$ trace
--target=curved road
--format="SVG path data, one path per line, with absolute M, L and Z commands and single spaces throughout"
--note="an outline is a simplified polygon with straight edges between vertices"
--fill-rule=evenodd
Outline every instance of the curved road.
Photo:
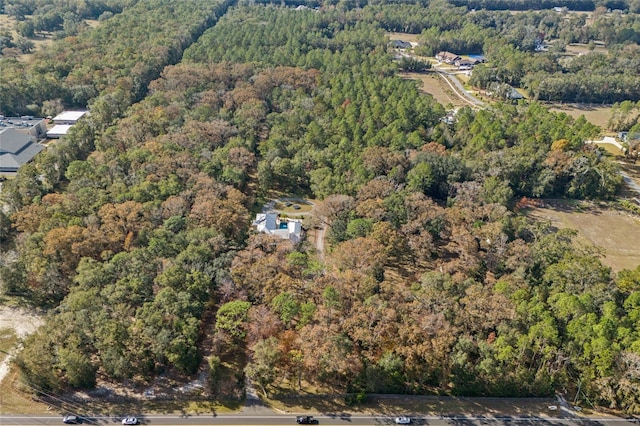
M 480 108 L 486 107 L 486 104 L 476 98 L 467 91 L 466 90 L 457 78 L 455 78 L 454 74 L 436 69 L 436 73 L 445 81 L 458 97 L 468 103 L 472 106 Z

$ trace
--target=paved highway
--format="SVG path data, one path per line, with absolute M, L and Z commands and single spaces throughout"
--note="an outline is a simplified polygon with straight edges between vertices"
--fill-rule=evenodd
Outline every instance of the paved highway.
M 457 426 L 494 425 L 558 426 L 562 425 L 573 426 L 615 426 L 638 425 L 640 422 L 619 418 L 596 418 L 576 417 L 572 418 L 558 417 L 516 417 L 452 416 L 448 417 L 432 416 L 412 416 L 413 424 L 420 425 L 439 426 L 452 425 Z M 174 415 L 152 415 L 139 417 L 140 424 L 147 425 L 181 426 L 194 425 L 221 425 L 236 426 L 240 425 L 263 426 L 290 426 L 295 425 L 295 415 L 256 416 L 238 415 L 221 415 L 217 416 L 201 414 L 184 416 Z M 350 415 L 319 415 L 313 417 L 318 420 L 318 425 L 345 425 L 369 426 L 394 425 L 393 417 Z M 17 425 L 23 426 L 62 425 L 62 416 L 0 416 L 0 425 L 5 426 Z M 121 424 L 121 419 L 112 417 L 96 417 L 87 419 L 84 424 L 103 425 L 112 425 Z

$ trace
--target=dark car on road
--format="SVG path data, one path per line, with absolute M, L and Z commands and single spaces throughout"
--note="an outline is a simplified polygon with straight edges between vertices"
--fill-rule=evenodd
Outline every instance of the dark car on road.
M 66 415 L 65 417 L 64 415 L 63 422 L 65 424 L 79 424 L 81 423 L 79 418 L 77 416 L 73 415 Z
M 297 416 L 296 419 L 296 423 L 301 424 L 315 424 L 319 422 L 312 417 L 314 416 Z

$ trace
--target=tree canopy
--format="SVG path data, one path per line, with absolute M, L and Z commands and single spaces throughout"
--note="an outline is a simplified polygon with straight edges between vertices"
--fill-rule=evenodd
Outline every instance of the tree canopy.
M 24 168 L 6 187 L 7 213 L 0 216 L 0 237 L 16 244 L 18 260 L 2 268 L 4 288 L 52 311 L 44 328 L 28 339 L 17 361 L 29 382 L 42 389 L 91 388 L 99 380 L 146 382 L 167 369 L 184 378 L 209 368 L 212 393 L 236 388 L 247 373 L 267 396 L 275 385 L 312 386 L 326 391 L 509 396 L 550 395 L 560 388 L 592 401 L 633 411 L 639 406 L 635 386 L 640 339 L 637 270 L 613 274 L 593 248 L 579 244 L 574 232 L 531 221 L 513 206 L 522 197 L 613 198 L 622 182 L 615 163 L 584 141 L 599 131 L 585 120 L 550 112 L 540 103 L 498 104 L 484 110 L 460 109 L 451 125 L 443 120 L 445 108 L 399 75 L 384 34 L 385 22 L 371 17 L 415 8 L 374 5 L 352 9 L 343 4 L 319 10 L 257 5 L 231 7 L 212 25 L 222 5 L 205 2 L 139 2 L 83 36 L 100 46 L 109 23 L 160 22 L 176 31 L 155 39 L 167 59 L 120 68 L 134 93 L 91 80 L 101 95 L 91 99 L 91 124 L 79 127 L 61 146 Z M 308 242 L 295 244 L 250 231 L 251 215 L 273 193 L 290 193 L 315 199 L 314 217 L 328 227 L 324 254 Z M 162 19 L 171 9 L 181 15 L 177 22 Z M 443 32 L 457 27 L 443 14 Z M 168 8 L 142 13 L 142 5 Z M 209 25 L 196 42 L 188 40 Z M 82 142 L 86 155 L 75 155 Z

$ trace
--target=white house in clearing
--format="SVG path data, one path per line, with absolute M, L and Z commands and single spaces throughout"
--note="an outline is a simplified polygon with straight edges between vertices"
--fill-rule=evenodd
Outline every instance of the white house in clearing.
M 302 236 L 301 221 L 296 219 L 289 219 L 281 220 L 277 213 L 258 213 L 253 224 L 256 228 L 258 232 L 265 233 L 279 237 L 282 239 L 287 239 L 295 243 L 299 242 Z

